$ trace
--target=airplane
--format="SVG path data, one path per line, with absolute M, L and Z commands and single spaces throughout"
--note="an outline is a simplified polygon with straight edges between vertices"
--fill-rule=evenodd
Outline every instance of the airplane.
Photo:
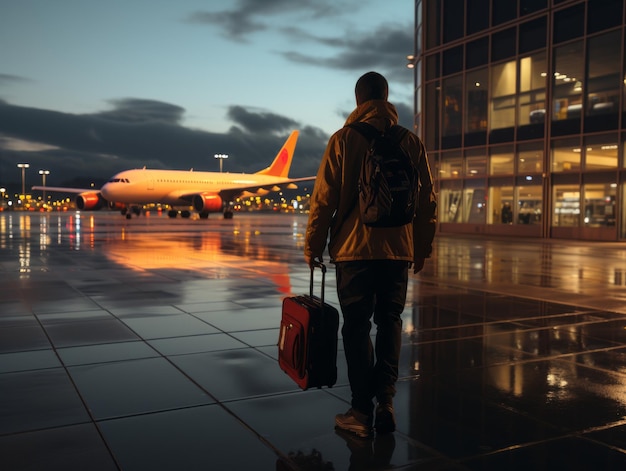
M 141 205 L 155 203 L 168 205 L 172 208 L 168 212 L 168 217 L 175 218 L 179 211 L 175 207 L 185 208 L 179 212 L 186 219 L 192 215 L 188 208 L 193 207 L 201 218 L 207 218 L 210 212 L 223 212 L 225 219 L 230 219 L 233 215 L 230 204 L 236 197 L 243 196 L 265 195 L 270 191 L 278 191 L 281 185 L 291 188 L 297 188 L 294 182 L 311 181 L 316 177 L 289 178 L 288 174 L 293 157 L 299 132 L 294 130 L 287 139 L 269 167 L 252 174 L 242 173 L 210 172 L 187 170 L 135 169 L 123 171 L 115 175 L 97 191 L 85 189 L 57 187 L 33 186 L 32 190 L 40 190 L 70 193 L 78 193 L 76 200 L 77 208 L 81 210 L 96 210 L 106 206 L 112 209 L 119 209 L 129 220 L 134 212 L 138 216 L 141 212 Z

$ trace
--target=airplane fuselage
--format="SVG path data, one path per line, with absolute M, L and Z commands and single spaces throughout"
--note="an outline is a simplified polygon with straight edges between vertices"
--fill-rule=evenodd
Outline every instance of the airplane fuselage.
M 289 181 L 289 177 L 282 179 L 275 176 L 255 174 L 245 174 L 172 170 L 134 169 L 118 173 L 101 187 L 101 194 L 106 200 L 126 204 L 138 204 L 159 203 L 177 206 L 190 204 L 191 197 L 196 194 L 214 194 L 243 187 L 260 187 L 280 183 L 280 180 Z

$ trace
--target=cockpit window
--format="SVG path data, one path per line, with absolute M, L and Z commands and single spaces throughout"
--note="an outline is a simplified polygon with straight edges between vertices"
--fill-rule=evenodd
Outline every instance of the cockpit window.
M 109 180 L 108 183 L 130 183 L 129 179 L 125 178 L 113 178 Z

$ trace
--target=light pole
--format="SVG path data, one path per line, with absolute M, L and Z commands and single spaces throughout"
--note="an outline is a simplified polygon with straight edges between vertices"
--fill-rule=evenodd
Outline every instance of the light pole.
M 217 159 L 219 159 L 220 169 L 220 173 L 222 173 L 223 165 L 223 160 L 228 158 L 228 155 L 226 154 L 216 154 L 213 156 Z
M 25 198 L 25 169 L 30 167 L 31 166 L 27 163 L 18 163 L 16 167 L 21 168 L 22 187 L 22 191 L 20 199 L 22 200 L 22 205 Z
M 2 199 L 0 202 L 0 208 L 3 208 L 5 205 L 5 198 L 6 188 L 2 187 L 1 189 L 0 187 L 0 194 Z
M 45 208 L 47 204 L 46 197 L 46 192 L 45 188 L 46 184 L 46 176 L 50 174 L 50 172 L 51 171 L 42 169 L 38 171 L 41 176 L 42 174 L 42 186 L 44 187 L 43 192 L 43 204 Z

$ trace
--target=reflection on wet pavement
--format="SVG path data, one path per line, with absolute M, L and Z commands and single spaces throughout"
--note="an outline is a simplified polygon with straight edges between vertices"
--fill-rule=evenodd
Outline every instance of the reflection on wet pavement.
M 283 296 L 309 291 L 309 269 L 303 264 L 302 247 L 306 219 L 304 215 L 236 214 L 234 219 L 172 220 L 154 214 L 127 220 L 114 213 L 34 213 L 0 212 L 0 453 L 3 469 L 243 470 L 346 469 L 494 470 L 511 469 L 626 469 L 626 244 L 450 236 L 437 236 L 434 253 L 422 273 L 411 279 L 403 321 L 403 340 L 396 407 L 397 433 L 363 441 L 334 432 L 334 414 L 347 410 L 349 398 L 345 361 L 338 355 L 339 380 L 335 387 L 302 392 L 278 367 L 276 344 Z M 338 306 L 333 271 L 328 270 L 326 300 Z

